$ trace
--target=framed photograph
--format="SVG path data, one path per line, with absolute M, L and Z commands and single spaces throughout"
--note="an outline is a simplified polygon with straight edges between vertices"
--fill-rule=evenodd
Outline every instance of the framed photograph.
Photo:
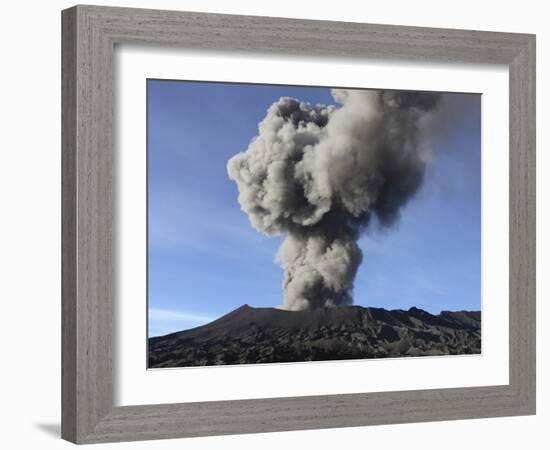
M 534 35 L 88 6 L 76 6 L 62 12 L 63 158 L 62 436 L 75 444 L 263 432 L 535 414 L 535 39 Z

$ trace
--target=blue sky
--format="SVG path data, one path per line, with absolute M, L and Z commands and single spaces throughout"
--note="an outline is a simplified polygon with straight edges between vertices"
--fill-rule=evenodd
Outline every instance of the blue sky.
M 268 107 L 281 96 L 292 96 L 311 103 L 334 103 L 328 88 L 322 88 L 148 80 L 148 278 L 149 334 L 153 336 L 194 327 L 210 321 L 246 303 L 252 306 L 276 306 L 282 303 L 282 270 L 273 260 L 283 237 L 264 237 L 255 231 L 238 205 L 236 184 L 227 177 L 226 162 L 235 154 L 246 149 Z M 435 157 L 426 174 L 426 180 L 418 195 L 402 210 L 400 222 L 388 231 L 371 230 L 360 239 L 364 260 L 356 277 L 354 293 L 355 304 L 393 309 L 415 306 L 436 313 L 442 310 L 480 309 L 481 274 L 480 269 L 481 220 L 480 175 L 480 99 L 478 95 L 453 94 L 451 104 L 457 104 L 456 112 L 433 143 Z

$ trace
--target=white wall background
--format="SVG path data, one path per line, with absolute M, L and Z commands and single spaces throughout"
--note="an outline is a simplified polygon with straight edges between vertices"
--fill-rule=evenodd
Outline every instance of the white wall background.
M 60 10 L 73 5 L 69 0 L 5 2 L 2 9 L 1 33 L 0 134 L 1 149 L 0 170 L 0 243 L 1 335 L 0 408 L 2 428 L 0 439 L 3 448 L 65 449 L 71 445 L 59 439 L 60 395 L 60 47 Z M 457 2 L 395 0 L 391 2 L 360 2 L 353 0 L 322 2 L 318 0 L 263 2 L 251 0 L 188 0 L 126 1 L 99 2 L 108 5 L 350 21 L 537 33 L 538 215 L 538 416 L 309 431 L 119 444 L 117 448 L 169 449 L 174 448 L 200 449 L 229 448 L 249 449 L 294 448 L 306 446 L 324 449 L 346 446 L 417 449 L 439 447 L 446 450 L 470 448 L 545 448 L 549 441 L 547 426 L 550 421 L 550 392 L 544 378 L 550 357 L 548 346 L 549 332 L 544 327 L 550 311 L 542 301 L 550 294 L 547 276 L 549 238 L 543 231 L 549 227 L 548 195 L 550 183 L 542 177 L 550 168 L 542 150 L 548 145 L 548 129 L 543 127 L 550 121 L 548 79 L 548 43 L 550 39 L 545 1 L 494 1 L 464 0 Z

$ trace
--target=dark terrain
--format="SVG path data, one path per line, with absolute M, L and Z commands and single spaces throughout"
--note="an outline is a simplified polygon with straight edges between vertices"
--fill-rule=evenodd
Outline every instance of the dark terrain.
M 204 326 L 149 339 L 149 368 L 196 366 L 230 364 L 290 362 L 416 356 L 479 354 L 481 350 L 481 313 L 477 311 L 442 312 L 436 316 L 415 307 L 408 310 L 390 310 L 352 306 L 316 309 L 311 311 L 289 311 L 272 308 L 255 308 L 245 305 Z

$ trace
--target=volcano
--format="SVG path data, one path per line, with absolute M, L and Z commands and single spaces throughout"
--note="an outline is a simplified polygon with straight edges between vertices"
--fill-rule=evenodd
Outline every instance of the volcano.
M 481 311 L 444 311 L 436 315 L 415 307 L 405 310 L 398 309 L 394 310 L 357 306 L 344 306 L 298 311 L 291 311 L 273 308 L 257 308 L 245 305 L 206 325 L 162 336 L 148 338 L 148 368 L 159 368 L 219 365 L 319 361 L 376 358 L 476 354 L 481 354 Z

